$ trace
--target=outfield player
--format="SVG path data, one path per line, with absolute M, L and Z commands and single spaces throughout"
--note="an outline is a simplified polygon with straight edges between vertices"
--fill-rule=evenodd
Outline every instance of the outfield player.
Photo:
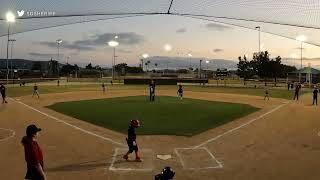
M 2 98 L 2 103 L 4 103 L 2 104 L 7 103 L 6 98 L 6 88 L 2 83 L 0 86 L 0 90 Z
M 295 89 L 294 100 L 299 100 L 299 94 L 301 87 L 301 85 L 299 84 L 297 84 Z
M 39 97 L 40 99 L 38 91 L 38 87 L 37 84 L 34 84 L 33 89 L 33 93 L 32 97 L 34 97 L 34 95 L 37 95 L 38 99 Z
M 316 104 L 317 105 L 318 94 L 319 92 L 318 87 L 317 89 L 316 85 L 313 91 L 313 105 Z
M 181 98 L 179 99 L 183 99 L 183 92 L 182 85 L 179 85 L 179 88 L 177 92 L 178 96 L 179 97 Z
M 142 161 L 139 155 L 139 151 L 138 146 L 136 140 L 136 136 L 135 129 L 141 126 L 139 120 L 132 120 L 131 119 L 130 124 L 128 131 L 128 137 L 126 139 L 129 150 L 128 151 L 123 157 L 126 160 L 128 160 L 130 154 L 134 152 L 132 151 L 135 151 L 136 159 L 137 162 L 142 162 Z

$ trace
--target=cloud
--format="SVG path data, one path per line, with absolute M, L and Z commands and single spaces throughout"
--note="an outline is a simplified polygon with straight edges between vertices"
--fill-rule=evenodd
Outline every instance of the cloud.
M 60 46 L 60 48 L 72 50 L 78 50 L 78 51 L 82 50 L 86 50 L 86 51 L 90 50 L 94 50 L 95 48 L 79 43 L 73 42 L 74 43 L 70 43 L 67 41 L 63 41 Z M 57 43 L 53 42 L 52 42 L 42 41 L 44 42 L 39 42 L 40 45 L 44 45 L 49 47 L 52 48 L 57 48 Z
M 73 42 L 63 41 L 60 47 L 66 49 L 82 51 L 88 51 L 95 50 L 97 47 L 106 46 L 109 41 L 114 39 L 115 34 L 116 35 L 120 37 L 116 40 L 123 46 L 128 46 L 135 45 L 143 43 L 146 40 L 143 36 L 133 32 L 127 32 L 123 33 L 111 33 L 97 34 L 85 39 L 79 40 Z M 38 44 L 47 46 L 51 48 L 57 48 L 57 44 L 54 42 L 39 42 Z
M 213 52 L 218 53 L 224 51 L 223 49 L 214 49 Z
M 58 55 L 56 54 L 44 53 L 30 52 L 31 53 L 27 53 L 32 56 L 43 57 L 55 57 Z
M 206 28 L 212 30 L 220 31 L 224 31 L 232 29 L 232 27 L 221 24 L 215 23 L 208 23 L 207 25 L 206 23 Z
M 123 49 L 117 49 L 117 53 L 118 52 L 129 54 L 133 52 L 132 51 Z
M 176 33 L 185 33 L 187 31 L 186 28 L 181 28 L 177 30 L 176 29 Z

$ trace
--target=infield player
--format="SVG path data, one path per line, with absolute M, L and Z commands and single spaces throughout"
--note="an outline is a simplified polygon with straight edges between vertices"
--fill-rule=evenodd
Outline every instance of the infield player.
M 106 90 L 106 85 L 103 83 L 102 84 L 102 88 L 104 94 Z
M 2 103 L 4 103 L 2 104 L 7 103 L 6 98 L 6 88 L 2 83 L 0 86 L 0 90 L 2 98 Z
M 128 137 L 126 139 L 129 150 L 128 151 L 123 157 L 126 160 L 128 160 L 130 154 L 134 152 L 132 151 L 135 151 L 136 159 L 137 162 L 142 162 L 142 161 L 139 155 L 139 151 L 138 146 L 136 140 L 136 136 L 135 129 L 141 126 L 139 120 L 132 120 L 131 119 L 130 124 L 128 131 Z
M 155 100 L 155 85 L 154 81 L 152 81 L 149 86 L 149 96 L 150 102 L 154 102 Z
M 264 100 L 268 99 L 269 101 L 269 91 L 268 87 L 265 87 L 265 95 Z
M 182 85 L 179 85 L 179 88 L 177 92 L 178 96 L 182 101 L 183 98 L 183 90 Z
M 32 97 L 34 97 L 34 95 L 37 95 L 38 99 L 39 97 L 40 99 L 38 91 L 38 87 L 37 84 L 34 84 L 33 89 L 33 93 Z

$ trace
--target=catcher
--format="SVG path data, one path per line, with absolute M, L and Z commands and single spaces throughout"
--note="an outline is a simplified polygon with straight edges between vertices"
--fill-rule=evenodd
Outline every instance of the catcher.
M 135 151 L 136 159 L 137 162 L 142 162 L 141 157 L 140 159 L 138 147 L 136 140 L 136 136 L 135 129 L 141 126 L 139 120 L 132 120 L 131 119 L 130 124 L 128 131 L 128 137 L 126 139 L 128 146 L 129 149 L 128 152 L 122 157 L 126 160 L 128 160 L 130 154 L 134 151 Z
M 172 170 L 173 169 L 169 167 L 165 167 L 161 173 L 155 176 L 155 180 L 169 180 L 173 179 L 173 178 L 175 174 L 176 173 Z

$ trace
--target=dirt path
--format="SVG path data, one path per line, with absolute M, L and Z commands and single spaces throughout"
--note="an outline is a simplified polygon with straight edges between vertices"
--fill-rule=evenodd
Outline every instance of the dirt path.
M 121 154 L 125 135 L 72 118 L 45 108 L 45 106 L 58 102 L 86 99 L 105 98 L 135 95 L 145 95 L 145 91 L 123 91 L 110 91 L 105 95 L 94 92 L 74 92 L 59 94 L 52 94 L 42 95 L 40 99 L 33 99 L 29 96 L 9 100 L 9 104 L 0 106 L 0 128 L 10 129 L 15 132 L 13 137 L 0 142 L 0 153 L 6 156 L 1 157 L 4 163 L 0 164 L 3 179 L 22 179 L 25 172 L 25 165 L 22 146 L 19 142 L 25 131 L 25 127 L 32 122 L 43 128 L 39 141 L 45 153 L 46 170 L 49 179 L 55 179 L 60 180 L 69 179 L 113 179 L 153 179 L 153 175 L 157 173 L 166 165 L 172 166 L 177 172 L 176 179 L 293 179 L 318 179 L 320 175 L 316 168 L 320 166 L 320 137 L 316 134 L 320 131 L 319 108 L 309 106 L 309 96 L 305 95 L 299 103 L 291 102 L 287 105 L 285 100 L 275 99 L 264 101 L 261 97 L 200 92 L 186 92 L 186 97 L 219 101 L 245 103 L 261 108 L 262 110 L 240 119 L 190 138 L 170 136 L 147 136 L 139 137 L 140 146 L 145 152 L 145 162 L 139 164 L 120 161 L 120 154 L 116 154 L 116 147 Z M 154 154 L 170 154 L 174 157 L 167 161 L 157 160 Z M 159 95 L 169 95 L 176 96 L 175 92 L 169 91 L 158 91 Z M 0 137 L 10 137 L 11 132 L 0 130 Z M 198 149 L 178 150 L 174 148 L 183 148 L 194 147 L 199 145 Z M 125 170 L 130 167 L 136 170 Z

